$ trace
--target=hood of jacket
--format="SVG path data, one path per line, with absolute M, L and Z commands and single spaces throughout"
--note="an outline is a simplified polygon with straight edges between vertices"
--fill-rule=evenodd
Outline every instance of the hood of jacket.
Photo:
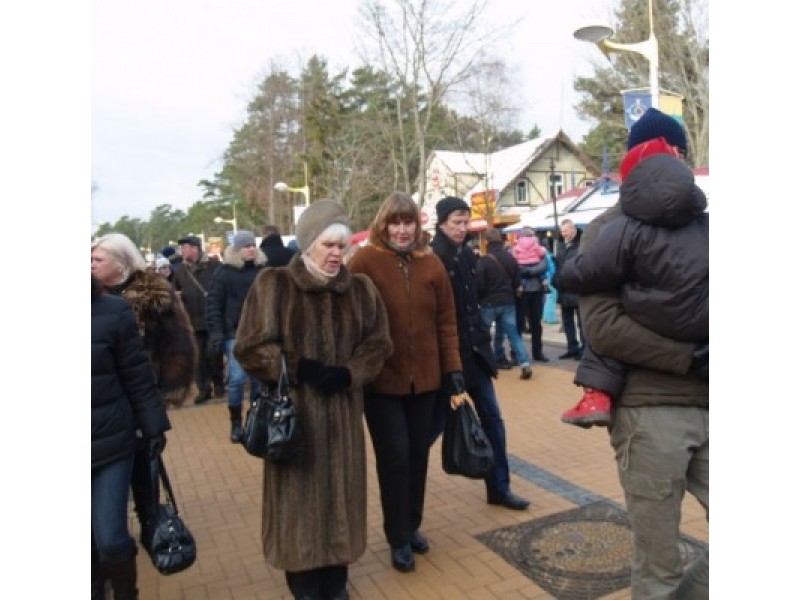
M 628 216 L 651 225 L 673 229 L 684 226 L 703 213 L 707 205 L 707 199 L 703 192 L 695 183 L 691 170 L 678 158 L 665 154 L 658 154 L 645 159 L 634 168 L 620 190 L 620 209 Z

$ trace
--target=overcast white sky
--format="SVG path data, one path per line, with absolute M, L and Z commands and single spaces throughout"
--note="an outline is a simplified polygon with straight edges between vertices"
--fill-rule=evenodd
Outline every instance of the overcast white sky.
M 91 178 L 98 188 L 92 198 L 92 221 L 114 221 L 124 215 L 146 219 L 154 207 L 165 203 L 184 210 L 202 196 L 197 181 L 214 176 L 235 127 L 244 121 L 247 104 L 272 60 L 281 60 L 293 69 L 299 57 L 306 59 L 315 52 L 328 58 L 331 69 L 357 64 L 352 48 L 358 0 L 319 1 L 203 0 L 91 0 Z M 536 122 L 548 137 L 561 127 L 578 143 L 590 125 L 577 119 L 571 107 L 578 101 L 572 91 L 573 76 L 591 74 L 591 61 L 602 61 L 602 56 L 594 46 L 573 39 L 574 29 L 589 22 L 608 22 L 613 0 L 535 0 L 524 4 L 514 0 L 493 0 L 488 17 L 496 23 L 522 18 L 502 54 L 509 64 L 515 66 L 526 114 L 520 128 L 525 131 Z

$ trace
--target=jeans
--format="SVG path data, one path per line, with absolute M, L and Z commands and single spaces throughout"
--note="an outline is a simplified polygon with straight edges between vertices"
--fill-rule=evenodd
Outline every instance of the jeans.
M 685 573 L 679 543 L 681 508 L 686 490 L 695 496 L 705 510 L 708 520 L 709 502 L 709 427 L 708 410 L 695 407 L 661 405 L 641 407 L 620 407 L 615 409 L 610 434 L 633 534 L 633 556 L 631 591 L 633 600 L 653 600 L 709 598 L 708 554 L 700 555 Z
M 580 313 L 578 307 L 567 307 L 561 306 L 562 323 L 567 343 L 567 352 L 576 354 L 582 352 L 585 338 L 583 333 Z M 580 337 L 580 344 L 578 340 L 578 334 Z M 576 319 L 577 321 L 577 329 L 576 326 Z
M 384 532 L 388 543 L 393 548 L 404 546 L 410 541 L 412 534 L 418 530 L 422 522 L 430 445 L 429 444 L 436 392 L 430 392 L 404 396 L 367 394 L 364 403 L 364 412 L 375 454 L 383 517 Z
M 520 365 L 524 367 L 530 365 L 530 360 L 517 327 L 516 305 L 506 305 L 504 306 L 487 306 L 481 308 L 481 317 L 489 329 L 494 321 L 498 329 L 502 328 L 502 332 L 508 336 L 513 351 Z
M 506 436 L 504 424 L 491 377 L 481 369 L 476 369 L 474 376 L 475 385 L 466 389 L 466 391 L 472 400 L 484 431 L 492 444 L 495 460 L 495 465 L 492 472 L 484 479 L 488 496 L 502 496 L 510 492 L 510 481 L 509 468 L 506 449 Z
M 255 399 L 260 390 L 260 385 L 257 379 L 247 375 L 233 355 L 233 348 L 235 339 L 229 339 L 225 341 L 225 352 L 227 356 L 228 372 L 228 405 L 232 407 L 238 407 L 242 405 L 244 393 L 245 382 L 249 380 L 250 384 L 250 398 L 251 402 Z
M 126 561 L 136 555 L 136 544 L 128 530 L 128 516 L 127 507 L 133 460 L 133 454 L 91 470 L 91 531 L 93 550 L 96 550 L 101 563 L 120 563 Z

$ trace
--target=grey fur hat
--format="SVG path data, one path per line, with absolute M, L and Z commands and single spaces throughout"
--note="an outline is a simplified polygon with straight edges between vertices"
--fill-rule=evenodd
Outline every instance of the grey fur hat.
M 339 202 L 329 199 L 322 199 L 314 202 L 304 210 L 297 223 L 295 231 L 297 244 L 300 251 L 306 251 L 313 243 L 316 238 L 329 226 L 335 223 L 339 223 L 351 228 L 351 224 L 343 206 Z

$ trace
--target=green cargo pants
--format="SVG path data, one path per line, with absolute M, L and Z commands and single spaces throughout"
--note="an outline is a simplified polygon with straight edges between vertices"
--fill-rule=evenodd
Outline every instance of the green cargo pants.
M 687 489 L 704 507 L 708 520 L 709 478 L 709 426 L 707 409 L 675 406 L 649 406 L 645 407 L 620 407 L 615 410 L 611 429 L 611 444 L 615 451 L 619 477 L 624 493 L 634 538 L 631 592 L 633 600 L 707 599 L 709 594 L 708 555 L 702 556 L 684 572 L 684 564 L 679 548 L 681 505 Z

